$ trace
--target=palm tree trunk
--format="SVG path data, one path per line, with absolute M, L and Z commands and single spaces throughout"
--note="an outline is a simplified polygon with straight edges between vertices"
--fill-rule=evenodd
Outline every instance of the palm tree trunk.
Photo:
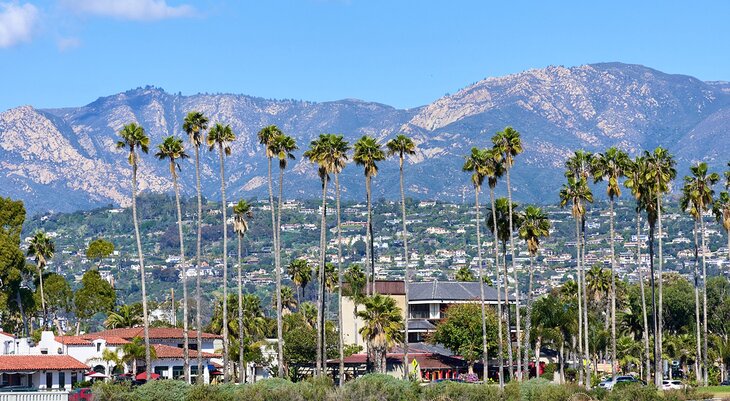
M 281 321 L 281 291 L 280 268 L 278 264 L 278 247 L 276 223 L 276 208 L 274 203 L 273 194 L 272 161 L 272 157 L 268 157 L 268 182 L 269 202 L 271 213 L 272 241 L 273 246 L 272 253 L 274 261 L 274 266 L 276 281 L 276 293 L 277 303 L 276 307 L 277 321 L 277 351 L 278 377 L 283 377 L 283 361 L 282 332 L 280 328 L 279 321 Z
M 23 304 L 21 299 L 20 290 L 20 286 L 19 286 L 16 292 L 16 302 L 18 306 L 21 315 L 21 319 L 23 323 L 23 333 L 25 337 L 28 337 L 29 333 L 28 328 L 28 324 L 27 317 L 25 313 Z
M 663 338 L 663 246 L 662 209 L 661 207 L 662 201 L 661 193 L 657 193 L 657 199 L 658 233 L 659 234 L 658 241 L 659 250 L 658 279 L 659 282 L 657 330 L 656 334 L 657 340 L 657 357 L 655 357 L 658 363 L 656 368 L 659 373 L 655 378 L 657 387 L 661 387 L 663 376 L 663 358 L 662 354 Z
M 693 228 L 694 242 L 694 255 L 695 259 L 694 264 L 694 282 L 695 304 L 696 335 L 696 349 L 697 355 L 695 359 L 696 363 L 695 364 L 696 368 L 695 371 L 697 384 L 702 381 L 702 368 L 699 361 L 702 359 L 701 336 L 700 308 L 699 293 L 699 286 L 700 278 L 698 272 L 698 268 L 699 258 L 698 253 L 697 222 L 695 219 Z
M 543 337 L 539 336 L 536 338 L 536 342 L 534 350 L 535 360 L 534 358 L 535 373 L 536 373 L 535 377 L 540 377 L 539 367 L 539 363 L 540 353 L 542 342 L 542 338 Z M 528 378 L 529 380 L 529 375 Z M 552 377 L 551 380 L 552 382 Z
M 284 372 L 283 359 L 283 314 L 281 294 L 282 267 L 281 258 L 281 220 L 283 201 L 283 191 L 284 169 L 280 164 L 279 187 L 279 194 L 276 227 L 275 226 L 276 234 L 276 254 L 275 256 L 276 260 L 275 264 L 276 268 L 277 294 L 277 336 L 277 348 L 279 359 L 278 369 L 280 370 L 278 377 L 282 377 Z
M 146 289 L 146 279 L 141 241 L 138 221 L 137 216 L 136 198 L 137 186 L 137 165 L 136 154 L 132 153 L 132 205 L 133 221 L 137 246 L 140 272 L 142 297 L 144 334 L 146 373 L 146 380 L 150 380 L 151 357 L 150 353 L 149 326 L 148 311 Z
M 229 348 L 228 315 L 228 290 L 227 285 L 228 277 L 227 254 L 227 207 L 225 191 L 224 153 L 222 144 L 219 144 L 219 157 L 220 165 L 221 187 L 223 226 L 223 325 L 222 329 L 223 333 L 223 379 L 226 384 L 229 379 Z
M 180 201 L 179 188 L 174 162 L 175 161 L 171 160 L 171 169 L 176 200 L 180 249 L 180 262 L 182 270 L 183 300 L 183 355 L 184 363 L 183 367 L 185 382 L 190 384 L 190 361 L 189 357 L 188 308 L 187 273 L 184 246 L 181 205 Z
M 576 226 L 576 250 L 577 274 L 577 290 L 578 312 L 578 353 L 580 360 L 580 366 L 578 369 L 578 380 L 579 385 L 583 385 L 584 381 L 583 358 L 583 299 L 582 295 L 583 291 L 582 283 L 584 282 L 581 255 L 580 222 L 579 217 L 575 216 Z
M 405 191 L 404 186 L 404 159 L 401 155 L 400 160 L 400 186 L 401 204 L 403 233 L 404 255 L 405 266 L 404 289 L 405 302 L 404 337 L 404 342 L 403 346 L 404 354 L 404 379 L 409 379 L 408 337 L 409 327 L 409 294 L 410 272 L 409 260 L 407 222 L 406 217 Z M 484 351 L 486 356 L 486 343 L 485 341 Z M 484 312 L 482 309 L 482 318 L 484 321 Z M 482 308 L 484 308 L 483 303 L 483 292 L 482 295 Z M 481 254 L 479 259 L 481 260 Z M 481 324 L 484 326 L 484 322 Z M 338 212 L 339 214 L 339 205 Z M 480 252 L 481 253 L 481 245 Z M 486 367 L 485 368 L 486 375 Z
M 653 320 L 653 327 L 654 335 L 653 339 L 654 353 L 654 365 L 655 373 L 654 382 L 657 387 L 661 384 L 662 377 L 658 350 L 658 323 L 657 318 L 656 295 L 656 278 L 654 268 L 654 228 L 650 223 L 649 243 L 650 265 L 650 280 Z
M 493 225 L 493 231 L 495 270 L 495 281 L 497 294 L 498 334 L 498 347 L 499 373 L 499 380 L 500 390 L 504 389 L 504 369 L 503 346 L 503 339 L 502 320 L 503 316 L 500 290 L 499 263 L 498 234 L 496 214 L 494 190 L 490 185 L 490 197 Z
M 645 291 L 645 286 L 643 274 L 643 270 L 641 264 L 641 241 L 640 237 L 641 233 L 640 225 L 641 219 L 640 211 L 637 211 L 636 227 L 637 243 L 637 268 L 639 275 L 642 307 L 643 329 L 644 350 L 645 366 L 646 364 L 645 372 L 646 382 L 649 383 L 651 378 L 651 372 L 650 368 L 651 363 L 650 358 L 649 331 L 647 311 Z
M 512 266 L 515 283 L 515 311 L 516 333 L 516 339 L 517 369 L 518 375 L 521 375 L 521 362 L 520 358 L 521 352 L 521 344 L 520 307 L 519 284 L 515 258 L 515 249 L 513 232 L 514 228 L 513 223 L 512 193 L 511 189 L 510 172 L 509 162 L 506 168 L 508 199 L 508 205 L 510 237 L 511 265 Z M 521 381 L 521 377 L 517 378 Z
M 196 262 L 196 314 L 197 348 L 197 382 L 201 384 L 203 379 L 202 346 L 202 322 L 201 309 L 202 305 L 201 278 L 201 258 L 202 236 L 202 201 L 200 175 L 199 146 L 194 146 L 195 152 L 196 185 L 197 197 L 197 239 Z
M 582 263 L 582 291 L 584 308 L 583 306 L 583 323 L 584 347 L 584 358 L 587 363 L 585 366 L 585 385 L 587 389 L 591 389 L 591 370 L 589 364 L 591 359 L 589 352 L 589 333 L 588 308 L 589 308 L 587 292 L 586 270 L 585 255 L 587 246 L 585 224 L 585 218 L 583 215 L 581 219 L 582 241 L 581 255 Z
M 368 245 L 370 249 L 370 258 L 372 285 L 372 289 L 371 293 L 374 294 L 375 292 L 375 288 L 376 274 L 374 262 L 375 262 L 374 241 L 373 231 L 372 214 L 372 204 L 371 181 L 371 177 L 367 175 L 366 180 L 367 203 L 368 219 L 368 233 L 369 241 Z
M 611 257 L 611 364 L 612 380 L 616 381 L 616 363 L 617 359 L 616 344 L 616 293 L 615 270 L 616 265 L 615 246 L 614 217 L 614 201 L 613 197 L 610 197 L 610 235 Z
M 700 220 L 701 241 L 702 249 L 702 272 L 703 294 L 703 351 L 704 383 L 704 387 L 708 386 L 708 363 L 707 359 L 708 353 L 708 327 L 707 304 L 707 279 L 706 264 L 705 245 L 705 228 L 704 219 L 702 212 L 705 206 L 701 204 L 699 216 Z
M 245 383 L 245 372 L 246 368 L 244 358 L 244 340 L 243 317 L 243 307 L 242 274 L 242 260 L 241 256 L 242 240 L 243 235 L 239 234 L 238 237 L 237 251 L 238 263 L 238 324 L 239 350 L 239 383 Z
M 366 237 L 366 274 L 366 281 L 365 285 L 366 289 L 366 295 L 369 296 L 373 293 L 374 288 L 371 288 L 370 282 L 372 281 L 374 284 L 374 279 L 370 278 L 374 276 L 374 267 L 372 262 L 371 253 L 372 250 L 370 246 L 371 240 L 370 234 L 372 233 L 370 229 L 371 225 L 370 201 L 370 179 L 366 174 L 365 178 L 367 211 L 368 210 L 367 216 Z
M 334 174 L 335 180 L 336 204 L 338 241 L 338 309 L 339 307 L 338 316 L 339 352 L 339 368 L 338 373 L 339 379 L 338 383 L 341 387 L 344 383 L 344 343 L 343 320 L 342 297 L 343 274 L 342 261 L 342 236 L 340 195 L 339 172 Z M 408 291 L 406 285 L 406 305 L 408 305 Z M 407 318 L 406 320 L 406 334 L 407 332 Z
M 317 338 L 316 369 L 318 375 L 326 373 L 326 354 L 322 352 L 326 345 L 324 339 L 325 315 L 324 317 L 325 293 L 325 285 L 326 241 L 326 194 L 328 177 L 325 174 L 322 179 L 322 203 L 320 235 L 320 265 L 318 271 L 318 283 L 317 306 L 318 310 L 317 319 Z
M 562 339 L 561 341 L 559 353 L 560 367 L 559 365 L 560 375 L 560 384 L 564 384 L 565 382 L 564 365 L 564 358 L 565 352 L 564 354 L 565 339 Z
M 45 327 L 49 327 L 48 322 L 48 318 L 46 306 L 44 293 L 43 278 L 43 272 L 45 265 L 45 261 L 38 262 L 39 280 L 39 284 L 42 304 L 43 320 L 43 324 Z
M 529 279 L 527 307 L 526 313 L 525 324 L 524 346 L 523 377 L 525 380 L 529 380 L 529 357 L 530 343 L 531 317 L 533 297 L 534 264 L 534 255 L 530 255 Z M 539 349 L 537 349 L 536 357 L 536 361 L 539 359 Z M 537 369 L 538 365 L 537 361 L 535 365 L 536 371 L 536 378 L 537 376 Z
M 506 308 L 505 312 L 506 314 L 507 342 L 508 359 L 509 363 L 508 369 L 511 381 L 514 377 L 514 365 L 513 350 L 511 334 L 511 313 L 509 301 L 509 290 L 507 266 L 506 258 L 507 254 L 506 247 L 506 242 L 503 242 L 503 268 L 504 288 L 504 292 Z M 516 310 L 518 313 L 517 305 L 515 305 Z M 517 338 L 517 342 L 519 342 L 519 338 Z
M 483 370 L 483 379 L 485 383 L 488 376 L 488 353 L 486 331 L 486 315 L 485 306 L 484 283 L 484 269 L 482 261 L 482 248 L 480 224 L 481 220 L 480 215 L 480 206 L 479 197 L 480 187 L 476 187 L 475 192 L 476 229 L 477 241 L 477 254 L 478 252 L 477 262 L 479 273 L 480 299 L 481 311 L 482 346 Z

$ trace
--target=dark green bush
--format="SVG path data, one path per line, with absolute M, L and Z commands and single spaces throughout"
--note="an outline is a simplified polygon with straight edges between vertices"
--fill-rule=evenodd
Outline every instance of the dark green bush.
M 498 386 L 491 385 L 473 384 L 450 382 L 442 382 L 440 383 L 430 384 L 422 388 L 420 399 L 426 401 L 436 400 L 451 401 L 497 401 L 501 400 L 501 395 Z
M 347 383 L 341 388 L 336 391 L 330 393 L 328 399 L 332 401 L 417 401 L 419 397 L 419 387 L 417 384 L 398 379 L 394 377 L 382 374 L 369 374 L 355 380 Z
M 136 401 L 138 400 L 130 384 L 131 383 L 107 383 L 99 381 L 93 385 L 92 390 L 95 401 Z
M 141 401 L 178 401 L 187 399 L 188 394 L 192 387 L 183 381 L 175 380 L 154 380 L 144 384 L 144 385 L 137 387 L 134 391 L 135 396 Z
M 656 388 L 652 386 L 645 386 L 635 383 L 626 383 L 628 384 L 617 383 L 613 390 L 609 393 L 605 400 L 608 401 L 658 401 L 663 400 Z

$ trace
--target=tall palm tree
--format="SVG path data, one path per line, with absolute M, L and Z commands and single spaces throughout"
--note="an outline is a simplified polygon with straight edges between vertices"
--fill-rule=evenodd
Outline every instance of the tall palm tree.
M 244 200 L 240 200 L 233 208 L 234 220 L 233 227 L 234 231 L 237 235 L 238 282 L 238 320 L 239 342 L 239 370 L 242 371 L 246 370 L 244 358 L 245 357 L 244 330 L 243 288 L 242 281 L 242 259 L 241 255 L 242 249 L 242 243 L 245 235 L 249 228 L 247 220 L 253 218 L 252 206 Z M 245 379 L 243 375 L 239 375 L 239 381 L 242 385 Z
M 531 321 L 533 296 L 534 259 L 538 252 L 541 238 L 549 237 L 551 225 L 549 218 L 539 207 L 528 205 L 522 214 L 522 221 L 518 231 L 519 236 L 526 242 L 530 256 L 530 265 L 528 295 L 525 328 L 525 336 L 524 345 L 525 349 L 523 365 L 524 371 L 524 376 L 529 379 L 529 356 Z M 539 349 L 536 349 L 535 361 L 536 373 L 539 365 Z
M 700 225 L 700 231 L 702 255 L 703 299 L 703 353 L 704 383 L 707 387 L 709 378 L 708 374 L 707 353 L 708 344 L 707 309 L 707 281 L 706 268 L 705 235 L 704 212 L 711 209 L 714 199 L 714 191 L 712 188 L 720 179 L 719 173 L 708 173 L 708 169 L 707 164 L 703 162 L 690 167 L 691 176 L 684 178 L 685 185 L 685 189 L 694 206 Z
M 463 171 L 471 173 L 470 178 L 475 190 L 476 233 L 477 235 L 477 267 L 479 272 L 480 292 L 480 299 L 482 319 L 482 342 L 483 376 L 485 380 L 488 376 L 488 353 L 486 323 L 486 318 L 484 288 L 484 268 L 482 262 L 482 254 L 481 233 L 480 228 L 481 224 L 479 194 L 484 181 L 486 177 L 486 166 L 489 162 L 489 152 L 485 149 L 480 149 L 473 147 L 462 168 Z
M 578 273 L 579 281 L 582 276 L 582 286 L 578 285 L 579 338 L 581 331 L 581 320 L 588 317 L 582 313 L 587 306 L 587 301 L 584 268 L 583 263 L 581 263 L 581 223 L 586 212 L 585 203 L 593 203 L 593 196 L 585 178 L 575 178 L 569 175 L 567 183 L 562 186 L 560 193 L 561 207 L 565 207 L 571 203 L 571 213 L 576 222 L 576 256 L 578 268 Z M 585 368 L 585 384 L 590 388 L 590 368 L 586 363 Z M 586 361 L 590 359 L 587 345 L 586 345 L 581 356 L 581 362 L 585 357 Z M 582 291 L 583 297 L 582 302 L 580 295 Z M 584 325 L 586 332 L 588 330 Z
M 149 138 L 146 134 L 144 128 L 134 123 L 130 123 L 123 127 L 119 134 L 122 139 L 116 143 L 116 148 L 120 148 L 128 149 L 128 161 L 132 168 L 132 207 L 133 221 L 139 261 L 141 284 L 143 314 L 144 336 L 146 370 L 147 372 L 146 378 L 149 380 L 151 363 L 149 335 L 149 322 L 148 315 L 144 261 L 138 222 L 136 204 L 137 182 L 138 158 L 139 160 L 138 149 L 147 154 L 149 150 Z
M 586 219 L 585 221 L 585 211 L 581 217 L 580 227 L 582 242 L 581 251 L 578 257 L 581 262 L 582 269 L 579 268 L 578 280 L 579 292 L 578 296 L 579 300 L 579 314 L 582 309 L 582 313 L 578 320 L 579 332 L 579 350 L 584 356 L 586 360 L 589 360 L 588 342 L 589 342 L 588 329 L 588 314 L 586 285 L 585 278 L 586 264 L 585 259 L 587 244 Z M 581 150 L 577 150 L 565 163 L 566 170 L 565 177 L 572 177 L 578 180 L 583 179 L 587 182 L 592 172 L 592 167 L 591 167 L 593 156 L 592 152 Z M 582 379 L 583 372 L 581 369 L 580 378 Z M 586 378 L 586 382 L 590 385 L 590 380 Z
M 261 129 L 257 135 L 260 144 L 264 146 L 266 157 L 268 161 L 268 182 L 269 204 L 271 215 L 272 238 L 274 257 L 274 266 L 276 281 L 276 293 L 280 295 L 281 289 L 281 266 L 280 266 L 276 224 L 276 207 L 274 203 L 273 190 L 272 163 L 273 159 L 276 155 L 274 154 L 272 146 L 276 138 L 285 134 L 275 125 L 270 125 Z M 279 377 L 283 377 L 283 338 L 281 317 L 277 315 L 277 340 L 280 345 L 277 345 L 278 357 L 278 369 Z M 277 295 L 277 310 L 282 310 L 279 299 L 281 297 Z
M 375 357 L 375 368 L 378 373 L 385 373 L 386 365 L 386 353 L 388 348 L 403 341 L 403 325 L 401 313 L 393 298 L 379 294 L 375 294 L 365 298 L 364 301 L 365 310 L 358 312 L 358 317 L 363 320 L 364 326 L 360 329 L 360 333 L 366 341 L 372 345 Z
M 491 229 L 493 234 L 494 255 L 495 281 L 497 294 L 498 334 L 499 383 L 500 389 L 504 389 L 504 381 L 503 334 L 503 315 L 501 297 L 499 273 L 499 245 L 497 222 L 495 200 L 495 189 L 498 182 L 504 173 L 505 168 L 501 152 L 494 149 L 487 149 L 486 162 L 484 165 L 484 172 L 487 179 L 490 192 L 490 200 L 492 216 L 492 225 Z M 510 335 L 508 330 L 507 335 Z
M 663 377 L 661 370 L 663 365 L 662 350 L 663 322 L 663 243 L 662 210 L 662 194 L 669 191 L 669 186 L 676 176 L 675 161 L 666 149 L 661 147 L 657 147 L 652 154 L 645 150 L 646 171 L 645 178 L 648 185 L 653 186 L 653 191 L 656 197 L 656 205 L 658 228 L 658 245 L 659 249 L 658 258 L 658 270 L 659 286 L 657 318 L 658 325 L 656 334 L 657 340 L 657 344 L 655 354 L 655 368 L 659 374 L 655 374 L 655 383 L 659 388 Z
M 714 202 L 713 211 L 718 222 L 722 225 L 726 232 L 727 240 L 727 251 L 728 249 L 727 259 L 730 260 L 730 193 L 727 191 L 722 191 L 719 195 L 717 200 Z
M 27 255 L 34 258 L 38 270 L 39 280 L 39 287 L 41 298 L 43 318 L 43 323 L 45 327 L 50 327 L 47 311 L 43 283 L 43 275 L 48 259 L 52 258 L 55 252 L 55 247 L 53 242 L 49 236 L 44 232 L 38 230 L 31 239 L 27 252 Z
M 297 300 L 301 305 L 300 288 L 303 292 L 306 286 L 310 281 L 312 277 L 312 269 L 306 259 L 293 259 L 288 266 L 287 272 L 295 286 L 297 287 Z
M 701 344 L 702 340 L 701 327 L 699 292 L 699 284 L 701 280 L 698 271 L 699 258 L 698 247 L 698 225 L 697 220 L 702 219 L 698 206 L 694 201 L 698 199 L 692 197 L 692 185 L 686 181 L 690 177 L 685 177 L 685 183 L 682 189 L 682 196 L 680 199 L 680 208 L 692 216 L 693 220 L 694 254 L 694 289 L 695 297 L 696 351 L 697 356 L 695 366 L 696 382 L 701 383 L 703 376 L 701 371 L 707 367 L 699 364 L 702 357 L 702 348 Z
M 515 203 L 508 205 L 508 198 L 497 198 L 494 203 L 494 207 L 487 216 L 487 224 L 490 229 L 496 228 L 496 238 L 501 242 L 503 258 L 504 263 L 502 265 L 503 269 L 504 291 L 504 301 L 506 305 L 507 348 L 507 352 L 509 363 L 509 369 L 510 377 L 514 377 L 513 358 L 513 349 L 510 331 L 510 323 L 511 315 L 509 303 L 509 279 L 506 260 L 507 260 L 507 243 L 511 236 L 509 223 L 511 219 L 516 227 L 521 226 L 521 215 L 517 210 L 518 205 Z M 515 314 L 519 314 L 519 304 L 515 301 Z M 515 359 L 521 359 L 521 354 L 515 355 Z M 508 216 L 510 210 L 512 210 L 512 216 Z M 522 341 L 518 337 L 517 342 Z M 521 369 L 521 360 L 519 366 Z M 517 374 L 521 375 L 522 371 Z
M 275 248 L 276 252 L 275 257 L 276 263 L 277 299 L 281 297 L 281 275 L 282 271 L 281 254 L 281 216 L 283 204 L 283 189 L 284 171 L 288 165 L 288 161 L 295 159 L 293 152 L 298 148 L 294 139 L 282 133 L 280 133 L 272 138 L 271 142 L 268 147 L 268 150 L 273 157 L 279 160 L 279 193 L 276 222 L 275 231 L 276 244 Z M 277 346 L 280 360 L 279 369 L 281 374 L 283 374 L 283 322 L 281 314 L 282 306 L 281 302 L 277 302 L 278 306 L 277 321 L 277 330 L 279 342 Z
M 376 274 L 374 264 L 375 257 L 374 252 L 372 218 L 372 197 L 371 182 L 373 177 L 377 175 L 378 169 L 377 162 L 384 160 L 385 156 L 380 144 L 372 137 L 368 136 L 362 136 L 354 145 L 354 152 L 353 159 L 357 165 L 364 167 L 364 172 L 366 188 L 367 204 L 367 230 L 366 237 L 368 240 L 366 246 L 366 257 L 369 263 L 369 268 L 368 273 L 370 281 L 372 281 L 372 288 L 368 285 L 367 290 L 368 295 L 375 291 L 375 280 Z
M 649 328 L 643 272 L 641 264 L 641 248 L 642 244 L 641 239 L 641 213 L 644 203 L 642 200 L 645 195 L 643 190 L 644 164 L 644 159 L 640 156 L 633 161 L 628 161 L 624 174 L 627 178 L 624 182 L 624 186 L 630 189 L 633 196 L 636 202 L 636 236 L 637 252 L 636 256 L 640 287 L 643 326 L 644 360 L 646 365 L 645 370 L 645 376 L 647 384 L 650 380 L 651 371 L 650 367 L 651 363 L 649 343 Z
M 517 353 L 517 366 L 518 376 L 521 376 L 521 360 L 519 357 L 521 354 L 521 346 L 520 344 L 521 332 L 519 306 L 519 285 L 515 257 L 515 248 L 513 234 L 514 230 L 514 226 L 512 207 L 512 195 L 510 174 L 510 170 L 513 166 L 515 157 L 523 152 L 522 142 L 520 138 L 520 133 L 511 127 L 506 127 L 503 131 L 499 132 L 493 136 L 492 141 L 496 150 L 503 155 L 505 166 L 508 196 L 509 216 L 510 222 L 509 222 L 511 261 L 515 283 L 515 301 L 517 306 L 516 321 Z
M 169 159 L 169 164 L 170 172 L 172 177 L 176 203 L 178 226 L 180 253 L 180 263 L 182 270 L 183 300 L 183 354 L 184 364 L 183 369 L 186 383 L 190 383 L 190 372 L 188 324 L 188 300 L 187 277 L 186 263 L 183 234 L 182 216 L 178 178 L 178 172 L 180 168 L 179 160 L 184 159 L 189 157 L 184 148 L 182 139 L 169 136 L 163 140 L 162 144 L 158 145 L 158 152 L 154 155 L 161 160 Z
M 609 233 L 611 252 L 611 308 L 610 312 L 611 318 L 611 361 L 612 377 L 615 381 L 616 373 L 616 314 L 616 294 L 615 269 L 617 263 L 615 249 L 614 209 L 615 199 L 621 195 L 621 188 L 618 182 L 623 176 L 629 160 L 628 154 L 614 147 L 610 147 L 604 154 L 597 153 L 592 161 L 593 175 L 595 182 L 607 181 L 607 192 L 610 207 L 609 214 Z
M 197 231 L 196 254 L 196 312 L 197 356 L 197 372 L 203 372 L 202 351 L 202 319 L 201 315 L 202 305 L 201 278 L 201 260 L 202 238 L 202 195 L 200 177 L 200 146 L 202 146 L 204 131 L 208 129 L 208 118 L 198 111 L 191 111 L 186 116 L 183 123 L 183 130 L 188 134 L 189 140 L 195 152 L 195 167 L 196 183 L 197 205 Z M 202 380 L 203 376 L 198 374 L 198 381 Z
M 227 253 L 228 238 L 227 221 L 227 204 L 225 190 L 225 169 L 224 156 L 231 156 L 231 150 L 230 143 L 234 141 L 236 137 L 229 125 L 223 125 L 217 122 L 210 130 L 206 138 L 207 145 L 211 151 L 217 148 L 219 155 L 219 164 L 221 183 L 221 201 L 223 228 L 223 299 L 228 300 L 228 276 Z M 223 302 L 223 325 L 222 329 L 223 341 L 223 358 L 224 382 L 228 383 L 229 377 L 229 342 L 227 302 Z
M 247 368 L 245 363 L 249 361 L 247 355 L 251 353 L 246 350 L 257 344 L 256 341 L 262 339 L 265 335 L 268 323 L 262 310 L 260 298 L 254 294 L 243 294 L 242 306 L 238 308 L 243 311 L 243 319 L 239 324 L 239 342 L 244 343 L 243 361 L 241 368 L 242 372 L 241 377 L 242 382 L 246 383 Z
M 403 244 L 405 268 L 404 287 L 405 305 L 408 305 L 409 299 L 410 268 L 409 264 L 408 241 L 405 199 L 404 166 L 406 156 L 415 154 L 416 150 L 416 146 L 412 139 L 403 134 L 398 134 L 397 136 L 386 143 L 387 151 L 388 156 L 397 156 L 399 161 L 400 183 L 401 208 L 403 231 Z M 409 379 L 408 342 L 408 311 L 406 311 L 406 319 L 404 320 L 405 340 L 403 345 L 404 353 L 404 378 Z

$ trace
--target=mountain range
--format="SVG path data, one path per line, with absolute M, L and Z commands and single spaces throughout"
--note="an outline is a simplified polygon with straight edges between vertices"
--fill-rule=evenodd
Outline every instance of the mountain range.
M 662 145 L 677 158 L 680 177 L 691 163 L 702 160 L 718 171 L 728 162 L 730 145 L 730 82 L 707 82 L 685 75 L 667 74 L 641 65 L 602 63 L 572 67 L 552 66 L 500 77 L 489 77 L 424 106 L 411 109 L 399 109 L 382 104 L 353 99 L 325 102 L 268 99 L 234 94 L 200 94 L 185 96 L 150 86 L 100 98 L 86 106 L 49 109 L 21 106 L 0 113 L 0 195 L 23 200 L 30 212 L 78 210 L 108 204 L 128 205 L 130 190 L 130 169 L 123 151 L 115 148 L 118 132 L 125 123 L 136 122 L 145 127 L 151 139 L 150 155 L 143 156 L 140 168 L 140 190 L 166 193 L 173 188 L 167 164 L 153 157 L 154 147 L 167 135 L 186 136 L 181 127 L 186 112 L 200 110 L 214 122 L 230 124 L 237 138 L 226 161 L 228 199 L 266 197 L 267 162 L 255 135 L 261 127 L 274 124 L 295 138 L 300 148 L 285 177 L 285 195 L 291 197 L 318 197 L 321 189 L 316 169 L 300 155 L 319 133 L 342 133 L 352 144 L 363 135 L 372 135 L 382 143 L 400 132 L 412 136 L 419 149 L 406 165 L 408 197 L 428 199 L 471 200 L 468 176 L 460 170 L 464 157 L 472 146 L 487 147 L 493 134 L 509 125 L 521 132 L 525 153 L 519 156 L 513 171 L 514 197 L 521 201 L 543 203 L 554 202 L 563 179 L 563 162 L 576 149 L 600 151 L 615 145 L 633 154 Z M 221 197 L 217 153 L 201 151 L 203 192 L 212 200 Z M 374 197 L 397 198 L 398 170 L 396 161 L 383 161 L 373 187 Z M 350 199 L 365 196 L 362 168 L 351 164 L 342 174 L 343 196 Z M 189 159 L 182 162 L 182 185 L 184 194 L 194 195 L 194 163 Z

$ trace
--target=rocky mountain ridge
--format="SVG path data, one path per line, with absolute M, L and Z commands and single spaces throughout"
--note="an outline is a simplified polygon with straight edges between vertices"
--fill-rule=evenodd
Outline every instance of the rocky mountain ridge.
M 408 110 L 352 99 L 321 103 L 290 100 L 273 100 L 233 94 L 203 94 L 183 96 L 152 87 L 140 88 L 98 99 L 87 106 L 39 110 L 26 105 L 0 113 L 0 195 L 23 199 L 30 211 L 67 211 L 110 203 L 128 205 L 130 170 L 122 151 L 114 147 L 119 129 L 128 122 L 137 122 L 146 128 L 155 146 L 167 135 L 185 136 L 180 125 L 187 111 L 200 110 L 214 122 L 230 123 L 238 138 L 232 145 L 233 153 L 226 163 L 229 199 L 266 195 L 267 165 L 255 135 L 262 126 L 276 124 L 296 139 L 300 149 L 286 176 L 285 191 L 287 196 L 316 197 L 320 188 L 315 169 L 300 154 L 319 133 L 330 132 L 342 133 L 352 143 L 363 135 L 371 135 L 383 142 L 400 131 L 412 135 L 419 149 L 407 166 L 408 196 L 459 200 L 468 193 L 469 183 L 461 168 L 463 157 L 471 146 L 487 146 L 492 134 L 510 124 L 522 133 L 525 153 L 519 157 L 514 173 L 515 196 L 522 201 L 555 202 L 562 179 L 562 164 L 575 148 L 597 151 L 616 145 L 633 154 L 660 145 L 668 147 L 676 156 L 681 170 L 694 161 L 704 160 L 719 169 L 727 162 L 730 145 L 730 82 L 703 82 L 693 77 L 667 74 L 639 65 L 604 63 L 567 68 L 555 66 L 485 79 L 424 106 Z M 159 192 L 172 190 L 167 165 L 150 155 L 144 156 L 140 169 L 140 190 Z M 396 198 L 398 178 L 397 163 L 385 160 L 374 183 L 374 196 Z M 211 198 L 219 197 L 218 156 L 204 148 L 202 152 L 204 193 Z M 364 185 L 361 167 L 349 166 L 343 174 L 344 197 L 363 197 Z M 194 194 L 193 164 L 189 159 L 183 163 L 182 183 L 185 194 Z

